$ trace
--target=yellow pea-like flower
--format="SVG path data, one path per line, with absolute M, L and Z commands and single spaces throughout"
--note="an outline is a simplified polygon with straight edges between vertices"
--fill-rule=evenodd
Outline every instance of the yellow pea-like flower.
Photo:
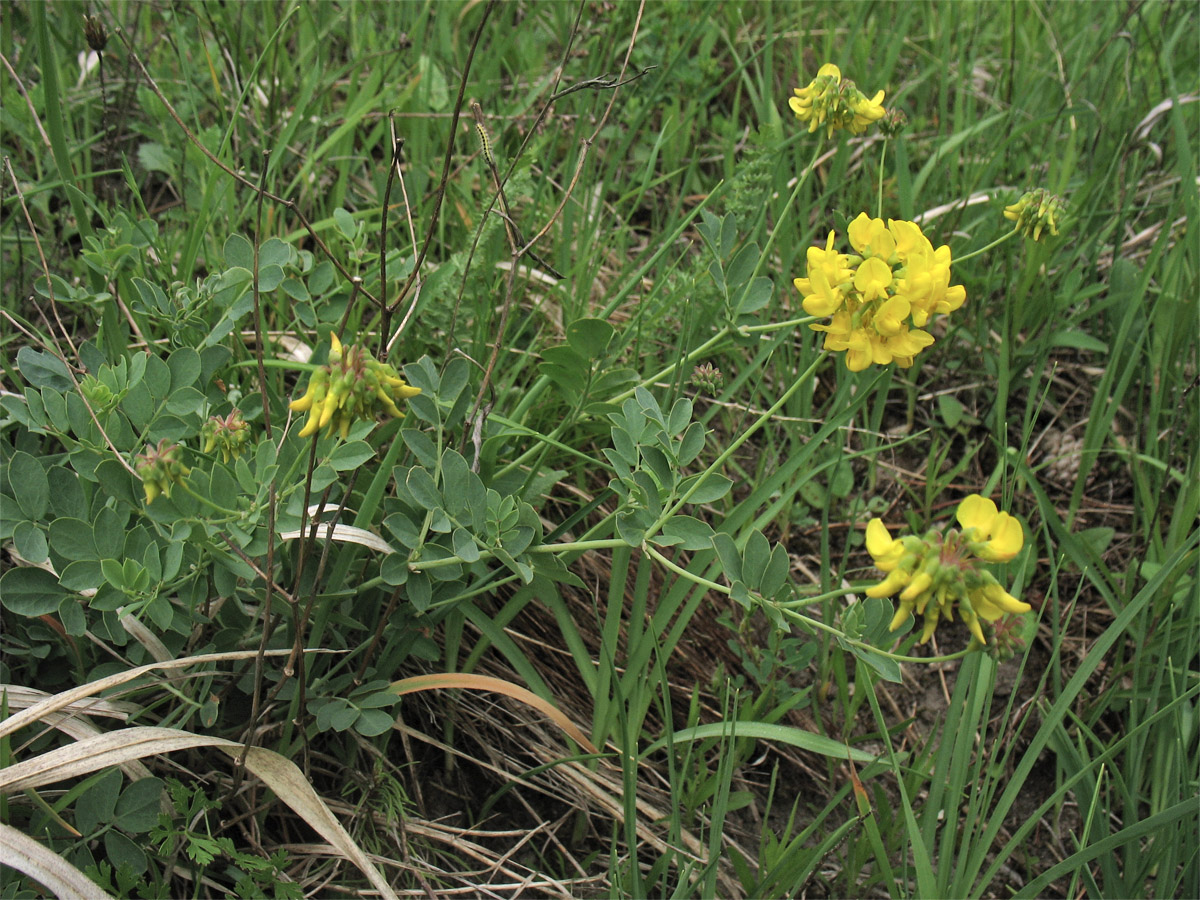
M 383 414 L 398 418 L 404 415 L 398 403 L 422 393 L 420 389 L 409 385 L 393 366 L 377 361 L 363 346 L 343 345 L 336 335 L 332 335 L 328 364 L 315 372 L 304 395 L 289 404 L 289 408 L 297 412 L 308 412 L 309 416 L 298 436 L 307 437 L 328 428 L 328 435 L 338 434 L 345 440 L 354 421 L 373 419 Z

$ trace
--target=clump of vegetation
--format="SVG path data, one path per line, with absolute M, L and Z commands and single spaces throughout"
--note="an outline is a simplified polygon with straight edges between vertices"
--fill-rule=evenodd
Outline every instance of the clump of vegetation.
M 761 5 L 313 4 L 288 6 L 14 6 L 4 20 L 3 367 L 0 401 L 0 801 L 4 896 L 307 896 L 364 891 L 571 896 L 1188 896 L 1200 893 L 1198 512 L 1200 248 L 1184 232 L 1197 207 L 1194 10 L 1169 5 L 1055 6 L 1038 19 L 1004 8 Z

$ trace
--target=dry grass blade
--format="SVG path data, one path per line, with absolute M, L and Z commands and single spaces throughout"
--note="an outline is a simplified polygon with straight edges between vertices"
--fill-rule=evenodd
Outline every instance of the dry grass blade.
M 127 720 L 129 712 L 124 709 L 134 705 L 116 701 L 94 700 L 87 704 L 75 704 L 60 712 L 46 712 L 40 721 L 80 741 L 99 735 L 102 731 L 86 716 L 91 715 L 105 715 Z M 0 694 L 8 692 L 9 706 L 20 708 L 40 701 L 47 696 L 44 692 L 23 688 L 2 687 Z M 118 766 L 132 782 L 153 776 L 150 770 L 138 760 L 129 760 Z M 169 814 L 171 810 L 170 801 L 163 795 L 163 812 Z
M 396 552 L 394 548 L 380 537 L 365 529 L 354 526 L 339 524 L 317 524 L 315 528 L 317 538 L 342 542 L 355 543 L 386 554 L 390 554 Z M 280 533 L 279 537 L 285 541 L 301 539 L 305 533 L 299 529 Z
M 134 703 L 100 698 L 83 703 L 75 703 L 59 709 L 67 715 L 101 716 L 115 718 L 126 721 L 129 715 L 140 711 L 141 707 Z M 24 709 L 44 701 L 53 696 L 44 691 L 19 685 L 0 684 L 0 696 L 7 697 L 8 709 Z
M 242 743 L 170 729 L 142 726 L 111 733 L 86 736 L 71 745 L 53 750 L 0 771 L 0 793 L 8 793 L 78 776 L 113 765 L 124 767 L 143 757 L 191 747 L 214 746 L 236 759 L 244 755 Z M 360 868 L 381 896 L 393 899 L 396 895 L 292 762 L 271 751 L 253 747 L 245 756 L 244 764 L 347 859 Z M 40 700 L 0 722 L 0 737 L 8 736 L 21 728 L 43 720 L 57 726 L 60 712 L 99 692 L 126 683 L 152 671 L 178 668 L 190 665 L 246 659 L 256 655 L 252 650 L 199 656 L 141 666 Z M 268 651 L 271 656 L 286 655 L 290 650 Z
M 559 709 L 525 688 L 495 677 L 474 674 L 447 673 L 417 676 L 393 682 L 388 689 L 397 695 L 439 688 L 460 688 L 501 693 L 539 710 L 549 718 L 565 733 L 590 754 L 596 754 L 600 752 L 575 724 L 570 721 Z
M 8 824 L 0 823 L 0 854 L 6 865 L 16 869 L 41 884 L 61 900 L 94 900 L 111 897 L 94 882 L 60 856 Z
M 46 713 L 59 711 L 87 697 L 116 686 L 124 684 L 152 671 L 177 668 L 200 664 L 240 660 L 255 657 L 255 651 L 237 651 L 235 652 L 209 654 L 148 664 L 103 678 L 54 695 L 9 717 L 0 723 L 0 738 L 7 736 L 41 719 Z M 265 655 L 274 656 L 286 655 L 291 652 L 287 650 L 268 651 Z
M 222 739 L 153 726 L 139 726 L 113 732 L 98 734 L 14 764 L 0 771 L 0 795 L 35 788 L 51 783 L 84 775 L 94 771 L 151 755 L 200 746 L 228 746 L 239 749 L 242 745 Z
M 391 887 L 334 816 L 325 803 L 316 793 L 301 770 L 285 757 L 264 748 L 252 747 L 245 755 L 244 766 L 259 778 L 285 802 L 331 845 L 359 868 L 382 897 L 398 900 Z M 225 742 L 234 748 L 222 746 L 223 751 L 236 758 L 241 752 L 241 745 Z
M 165 728 L 141 726 L 88 738 L 14 765 L 0 772 L 0 794 L 37 787 L 150 755 L 203 746 L 215 747 L 235 759 L 243 757 L 244 745 L 229 740 Z M 295 765 L 277 753 L 261 748 L 251 748 L 244 756 L 245 768 L 259 778 L 284 802 L 346 858 L 356 865 L 384 898 L 396 898 L 391 888 L 340 824 Z

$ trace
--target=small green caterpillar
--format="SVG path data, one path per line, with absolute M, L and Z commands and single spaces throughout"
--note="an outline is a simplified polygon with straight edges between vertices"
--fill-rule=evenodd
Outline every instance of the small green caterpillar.
M 483 125 L 477 122 L 475 126 L 481 145 L 482 152 L 485 159 L 491 166 L 495 166 L 495 160 L 492 151 L 490 139 Z

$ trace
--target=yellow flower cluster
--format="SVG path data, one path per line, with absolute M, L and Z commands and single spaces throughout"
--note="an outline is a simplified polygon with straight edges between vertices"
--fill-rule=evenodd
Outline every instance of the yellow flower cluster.
M 250 425 L 244 420 L 240 409 L 235 408 L 224 418 L 215 415 L 210 417 L 201 428 L 200 436 L 204 442 L 203 453 L 211 453 L 219 449 L 223 462 L 228 463 L 230 459 L 239 457 L 248 444 L 250 436 Z
M 884 92 L 879 90 L 870 100 L 849 80 L 843 80 L 839 68 L 830 62 L 820 68 L 816 77 L 806 87 L 794 89 L 795 96 L 789 99 L 789 105 L 800 121 L 808 123 L 810 134 L 825 125 L 828 138 L 837 130 L 847 130 L 854 134 L 861 134 L 874 122 L 882 118 L 886 112 L 882 104 Z
M 1032 607 L 1007 593 L 980 563 L 1010 561 L 1023 547 L 1023 531 L 1019 521 L 1007 513 L 998 511 L 994 502 L 975 493 L 962 500 L 955 513 L 962 532 L 952 529 L 944 535 L 932 530 L 923 539 L 912 535 L 894 540 L 881 520 L 872 518 L 866 530 L 866 546 L 878 569 L 887 574 L 883 581 L 865 591 L 868 597 L 889 597 L 899 593 L 899 606 L 889 629 L 895 631 L 911 614 L 925 617 L 921 643 L 929 640 L 941 619 L 952 621 L 956 607 L 975 639 L 982 645 L 988 644 L 981 620 L 992 634 L 991 624 L 1006 614 L 1027 613 Z
M 305 438 L 328 426 L 328 434 L 339 433 L 344 440 L 351 424 L 356 420 L 373 419 L 382 413 L 397 417 L 404 416 L 397 403 L 421 393 L 420 388 L 410 387 L 392 366 L 375 360 L 368 350 L 357 346 L 343 347 L 336 335 L 332 335 L 329 363 L 314 373 L 303 396 L 291 402 L 288 407 L 295 412 L 309 412 L 309 417 L 298 435 Z
M 1017 203 L 1007 206 L 1003 214 L 1005 218 L 1017 223 L 1017 230 L 1036 241 L 1040 241 L 1044 228 L 1053 236 L 1058 236 L 1058 223 L 1065 209 L 1066 204 L 1061 198 L 1041 188 L 1024 194 Z
M 873 218 L 862 212 L 847 228 L 854 255 L 834 251 L 835 233 L 830 231 L 825 247 L 810 247 L 807 253 L 807 277 L 793 279 L 803 298 L 802 306 L 809 315 L 832 318 L 829 324 L 811 324 L 813 330 L 826 333 L 824 349 L 846 352 L 845 362 L 850 371 L 860 371 L 873 364 L 884 365 L 893 362 L 907 368 L 919 352 L 934 343 L 932 335 L 922 329 L 935 313 L 948 313 L 961 307 L 967 295 L 962 285 L 950 285 L 951 250 L 944 245 L 935 249 L 915 222 Z
M 181 483 L 191 470 L 182 463 L 181 456 L 182 448 L 165 438 L 153 446 L 147 445 L 145 452 L 136 456 L 134 469 L 142 480 L 147 504 L 152 503 L 160 494 L 169 498 L 172 485 Z

